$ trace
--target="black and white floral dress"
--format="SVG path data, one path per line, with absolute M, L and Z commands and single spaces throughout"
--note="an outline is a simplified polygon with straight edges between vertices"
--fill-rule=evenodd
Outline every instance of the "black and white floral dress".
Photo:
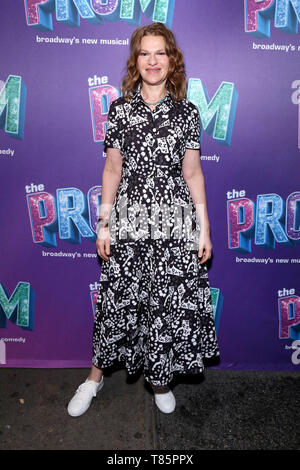
M 201 265 L 198 256 L 198 240 L 200 229 L 196 215 L 196 210 L 182 172 L 182 163 L 186 148 L 200 149 L 200 121 L 197 107 L 186 99 L 175 102 L 168 91 L 163 101 L 153 111 L 142 101 L 140 84 L 129 103 L 121 96 L 110 104 L 104 146 L 117 148 L 121 151 L 123 162 L 121 181 L 116 194 L 110 221 L 111 253 L 108 261 L 103 260 L 99 285 L 93 333 L 93 364 L 102 369 L 116 362 L 124 363 L 127 372 L 132 375 L 142 369 L 146 380 L 154 385 L 168 385 L 175 373 L 186 374 L 197 374 L 204 370 L 203 359 L 220 355 L 216 334 L 206 262 Z

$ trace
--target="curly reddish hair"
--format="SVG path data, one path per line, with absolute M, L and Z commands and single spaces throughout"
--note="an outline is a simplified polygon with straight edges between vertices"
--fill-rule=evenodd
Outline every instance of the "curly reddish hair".
M 174 101 L 179 101 L 186 98 L 187 84 L 186 74 L 185 70 L 184 57 L 181 51 L 178 47 L 172 31 L 166 28 L 164 24 L 155 21 L 154 23 L 137 28 L 132 34 L 130 42 L 130 55 L 126 64 L 127 72 L 122 81 L 121 87 L 124 98 L 129 102 L 131 98 L 131 91 L 135 91 L 142 80 L 137 66 L 137 62 L 141 47 L 141 41 L 142 37 L 147 35 L 162 36 L 164 37 L 166 44 L 166 52 L 169 58 L 169 70 L 167 78 L 167 85 L 171 96 Z

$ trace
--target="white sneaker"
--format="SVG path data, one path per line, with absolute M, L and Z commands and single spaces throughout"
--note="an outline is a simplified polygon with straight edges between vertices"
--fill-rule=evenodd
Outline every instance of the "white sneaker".
M 176 402 L 175 397 L 172 392 L 171 390 L 165 393 L 154 393 L 154 396 L 155 402 L 157 406 L 160 410 L 161 411 L 165 413 L 169 413 L 173 412 L 176 406 Z
M 93 398 L 96 397 L 97 393 L 100 391 L 103 386 L 103 375 L 100 382 L 96 382 L 88 379 L 78 387 L 73 397 L 70 401 L 68 405 L 68 411 L 69 415 L 73 417 L 77 417 L 85 413 L 89 407 Z

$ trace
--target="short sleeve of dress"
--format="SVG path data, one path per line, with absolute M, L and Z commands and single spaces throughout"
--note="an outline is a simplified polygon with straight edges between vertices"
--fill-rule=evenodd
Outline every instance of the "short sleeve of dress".
M 107 125 L 105 138 L 103 144 L 105 149 L 108 147 L 118 148 L 121 152 L 122 148 L 122 138 L 121 121 L 117 108 L 115 100 L 110 105 L 107 121 Z
M 194 105 L 192 105 L 192 108 L 190 114 L 188 118 L 188 129 L 186 135 L 186 148 L 195 149 L 200 149 L 201 146 L 200 141 L 200 118 L 198 108 Z

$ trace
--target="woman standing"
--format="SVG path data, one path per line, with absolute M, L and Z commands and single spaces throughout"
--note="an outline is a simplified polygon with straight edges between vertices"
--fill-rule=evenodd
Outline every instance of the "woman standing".
M 133 374 L 142 368 L 145 379 L 152 385 L 156 405 L 162 412 L 169 413 L 175 409 L 176 400 L 169 386 L 174 374 L 198 374 L 204 371 L 203 359 L 220 355 L 216 336 L 206 262 L 211 256 L 212 248 L 203 174 L 200 161 L 200 121 L 197 107 L 186 99 L 186 78 L 183 55 L 177 46 L 173 33 L 161 23 L 154 23 L 136 29 L 131 37 L 130 56 L 127 62 L 127 73 L 122 83 L 122 95 L 110 104 L 105 141 L 106 160 L 102 178 L 102 190 L 97 247 L 98 254 L 103 259 L 93 334 L 93 362 L 88 378 L 77 390 L 68 407 L 70 416 L 79 416 L 87 410 L 92 400 L 103 385 L 103 369 L 116 361 L 123 362 L 128 373 Z

